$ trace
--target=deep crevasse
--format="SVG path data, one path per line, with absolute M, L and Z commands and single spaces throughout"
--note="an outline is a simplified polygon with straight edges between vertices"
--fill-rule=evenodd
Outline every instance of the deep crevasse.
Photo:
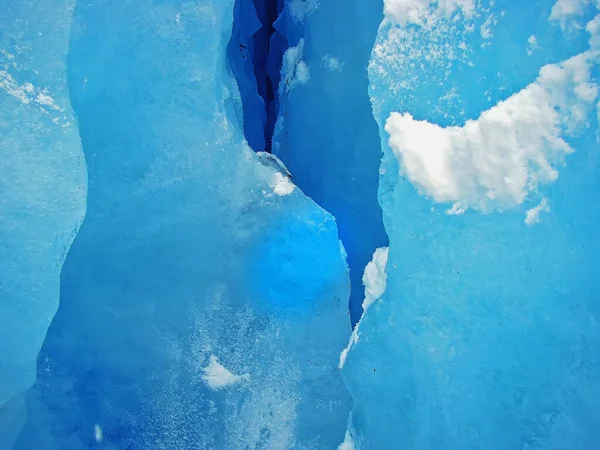
M 290 0 L 276 24 L 276 29 L 285 36 L 290 46 L 283 58 L 279 91 L 279 114 L 273 141 L 273 153 L 280 158 L 293 175 L 294 181 L 308 196 L 336 217 L 340 238 L 346 250 L 351 282 L 349 309 L 353 326 L 361 315 L 364 296 L 363 271 L 376 248 L 388 245 L 388 239 L 383 226 L 382 213 L 377 198 L 381 152 L 377 126 L 372 115 L 368 91 L 367 67 L 378 25 L 381 20 L 382 3 L 378 1 L 355 0 L 344 2 L 318 2 Z

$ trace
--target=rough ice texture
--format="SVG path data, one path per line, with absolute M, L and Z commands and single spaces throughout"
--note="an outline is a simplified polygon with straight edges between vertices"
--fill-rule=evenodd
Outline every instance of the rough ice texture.
M 35 382 L 36 358 L 59 302 L 59 275 L 64 258 L 84 214 L 86 183 L 85 165 L 67 88 L 66 63 L 73 2 L 64 0 L 50 0 L 43 2 L 2 0 L 0 6 L 0 292 L 0 406 Z
M 497 1 L 495 7 L 482 2 L 469 18 L 457 10 L 449 17 L 439 15 L 426 26 L 387 19 L 382 23 L 369 68 L 370 91 L 384 149 L 379 196 L 390 241 L 386 292 L 360 320 L 360 338 L 349 351 L 342 371 L 353 397 L 352 435 L 356 449 L 400 448 L 420 450 L 594 449 L 599 439 L 600 393 L 600 303 L 596 300 L 600 282 L 596 274 L 600 247 L 596 232 L 600 211 L 592 206 L 600 194 L 596 114 L 590 114 L 596 92 L 595 39 L 589 44 L 586 30 L 598 29 L 588 12 L 581 19 L 583 26 L 564 35 L 556 22 L 548 20 L 554 3 L 546 1 L 528 5 Z M 506 188 L 505 180 L 516 172 L 528 178 L 541 170 L 561 174 L 550 184 L 522 182 L 514 192 Z M 469 210 L 460 215 L 446 215 L 447 204 L 466 199 Z M 528 39 L 533 33 L 542 51 L 527 55 Z M 478 31 L 490 18 L 492 37 Z M 537 155 L 532 169 L 523 157 L 527 154 Z M 427 2 L 429 10 L 443 2 Z M 501 196 L 488 196 L 491 187 Z M 532 108 L 525 117 L 523 108 Z
M 39 357 L 37 385 L 28 393 L 28 421 L 16 444 L 16 449 L 72 450 L 96 447 L 99 428 L 103 448 L 133 449 L 160 449 L 335 448 L 343 439 L 351 401 L 337 368 L 339 350 L 347 339 L 349 323 L 346 311 L 348 280 L 333 217 L 317 206 L 276 169 L 260 162 L 244 141 L 235 108 L 240 99 L 233 78 L 226 68 L 225 48 L 231 34 L 232 1 L 182 1 L 162 2 L 95 0 L 76 3 L 68 61 L 69 88 L 88 165 L 89 185 L 86 218 L 65 262 L 61 277 L 60 304 Z

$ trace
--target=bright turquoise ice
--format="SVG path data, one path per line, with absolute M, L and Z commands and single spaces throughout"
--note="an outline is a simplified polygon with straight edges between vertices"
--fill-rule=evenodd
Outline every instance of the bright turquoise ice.
M 85 165 L 75 119 L 70 105 L 67 85 L 66 66 L 73 0 L 50 0 L 42 2 L 2 0 L 0 6 L 0 311 L 0 405 L 35 382 L 36 358 L 59 302 L 59 278 L 61 266 L 84 213 L 86 185 Z
M 359 340 L 350 351 L 343 371 L 354 401 L 352 432 L 356 448 L 367 449 L 586 449 L 595 449 L 599 438 L 600 394 L 600 315 L 598 266 L 600 210 L 596 206 L 599 194 L 596 89 L 578 91 L 588 100 L 577 99 L 571 83 L 551 95 L 565 94 L 560 133 L 576 152 L 551 161 L 560 174 L 556 180 L 530 188 L 523 204 L 511 204 L 505 196 L 508 178 L 491 181 L 497 175 L 515 177 L 514 167 L 505 174 L 499 166 L 529 148 L 538 125 L 546 119 L 538 108 L 527 115 L 538 118 L 512 141 L 508 119 L 500 115 L 503 126 L 495 128 L 451 175 L 471 198 L 480 198 L 485 183 L 497 183 L 497 196 L 484 201 L 486 215 L 474 203 L 461 215 L 446 214 L 453 204 L 443 200 L 439 184 L 435 189 L 419 183 L 415 176 L 423 167 L 413 167 L 412 175 L 394 154 L 388 131 L 399 132 L 400 127 L 383 129 L 391 111 L 411 113 L 415 118 L 444 126 L 461 125 L 535 81 L 541 67 L 547 63 L 557 63 L 591 48 L 584 27 L 597 13 L 590 6 L 581 17 L 569 18 L 568 27 L 580 20 L 582 28 L 561 30 L 558 23 L 549 20 L 552 1 L 537 1 L 532 3 L 502 2 L 487 10 L 480 8 L 478 17 L 454 21 L 442 19 L 430 28 L 382 23 L 369 69 L 370 91 L 384 151 L 379 197 L 390 242 L 386 293 L 365 314 L 358 330 Z M 417 136 L 416 145 L 405 139 L 397 150 L 407 157 L 414 144 L 422 153 L 436 146 L 430 130 Z M 480 155 L 493 155 L 499 150 L 499 159 L 472 179 L 473 161 Z M 539 224 L 525 213 L 545 199 L 550 211 L 539 211 Z M 592 46 L 589 84 L 597 81 L 596 55 Z M 479 28 L 492 16 L 491 38 Z M 576 111 L 583 113 L 582 123 L 577 126 Z M 537 47 L 526 42 L 535 33 Z M 543 153 L 551 148 L 547 142 L 541 146 Z M 462 151 L 456 137 L 454 151 Z M 413 136 L 420 131 L 404 127 Z M 528 173 L 538 170 L 533 163 Z M 474 32 L 464 31 L 472 24 Z
M 337 366 L 339 349 L 344 345 L 349 327 L 347 311 L 348 278 L 333 217 L 310 200 L 283 175 L 263 165 L 246 144 L 232 106 L 240 95 L 226 67 L 225 48 L 231 35 L 233 2 L 213 1 L 196 2 L 93 1 L 76 3 L 68 60 L 68 80 L 88 170 L 87 214 L 62 269 L 59 308 L 40 353 L 36 386 L 27 394 L 28 420 L 15 448 L 26 450 L 104 448 L 132 449 L 253 448 L 333 448 L 342 440 L 351 403 Z M 58 197 L 62 192 L 52 184 L 48 189 Z

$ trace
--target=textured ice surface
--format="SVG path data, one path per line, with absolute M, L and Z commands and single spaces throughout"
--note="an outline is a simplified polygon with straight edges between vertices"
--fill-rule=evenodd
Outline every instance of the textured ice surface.
M 152 449 L 527 450 L 596 450 L 600 435 L 600 338 L 598 202 L 600 7 L 599 0 L 535 0 L 527 3 L 480 0 L 279 0 L 207 0 L 39 2 L 0 0 L 0 169 L 0 295 L 0 450 Z M 89 176 L 86 217 L 62 268 L 59 306 L 38 358 L 36 384 L 32 389 L 34 360 L 57 304 L 59 270 L 83 214 L 87 180 L 79 144 L 83 145 Z M 349 294 L 353 328 L 345 313 Z
M 594 449 L 600 437 L 600 338 L 597 265 L 600 246 L 597 229 L 600 211 L 594 206 L 599 195 L 597 123 L 597 10 L 592 2 L 579 1 L 495 2 L 386 0 L 386 18 L 380 27 L 369 68 L 370 90 L 384 150 L 379 196 L 390 241 L 386 292 L 362 317 L 357 340 L 349 351 L 342 371 L 355 401 L 346 442 L 363 449 Z
M 233 77 L 227 72 L 225 49 L 231 35 L 234 2 L 216 1 L 101 1 L 78 2 L 75 8 L 68 61 L 68 77 L 72 104 L 76 113 L 89 176 L 86 218 L 65 262 L 61 277 L 60 304 L 39 357 L 37 385 L 27 394 L 28 421 L 17 442 L 17 449 L 159 449 L 334 448 L 343 438 L 351 402 L 337 367 L 340 350 L 347 340 L 349 322 L 346 310 L 348 280 L 333 217 L 309 199 L 280 171 L 261 163 L 245 142 L 232 105 L 240 102 Z
M 73 1 L 49 0 L 43 2 L 2 0 L 0 4 L 0 316 L 0 407 L 14 395 L 35 383 L 36 357 L 59 302 L 59 276 L 62 263 L 84 213 L 86 182 L 85 167 L 76 124 L 70 104 L 67 86 L 66 65 Z
M 279 87 L 281 105 L 272 151 L 281 158 L 293 175 L 294 182 L 309 196 L 336 217 L 341 238 L 347 252 L 352 286 L 350 309 L 353 322 L 357 321 L 362 311 L 363 292 L 362 279 L 363 271 L 376 248 L 387 244 L 387 237 L 383 228 L 381 209 L 377 201 L 378 172 L 381 155 L 380 141 L 372 114 L 368 93 L 367 67 L 377 28 L 382 16 L 382 2 L 375 0 L 325 1 L 321 2 L 290 0 L 278 23 L 288 25 L 284 29 L 289 48 L 284 55 L 281 73 L 283 80 Z

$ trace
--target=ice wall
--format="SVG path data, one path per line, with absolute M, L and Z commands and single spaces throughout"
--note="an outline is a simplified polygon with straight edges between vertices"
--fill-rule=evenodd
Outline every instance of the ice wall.
M 28 393 L 29 420 L 15 448 L 25 450 L 105 448 L 158 449 L 334 448 L 344 437 L 350 400 L 337 368 L 338 353 L 348 337 L 348 281 L 334 219 L 295 188 L 284 171 L 277 171 L 251 151 L 244 140 L 236 111 L 241 101 L 232 75 L 227 71 L 226 47 L 232 36 L 233 1 L 173 1 L 161 2 L 94 0 L 76 4 L 68 63 L 69 86 L 88 166 L 89 184 L 87 216 L 64 265 L 61 280 L 61 304 L 40 354 L 36 387 Z
M 387 236 L 383 227 L 382 212 L 377 200 L 378 177 L 381 154 L 377 125 L 373 119 L 368 94 L 367 66 L 382 13 L 382 2 L 369 0 L 333 1 L 322 2 L 290 0 L 275 25 L 279 35 L 284 36 L 289 48 L 284 55 L 281 70 L 282 81 L 279 85 L 279 115 L 274 137 L 273 153 L 280 157 L 292 174 L 295 183 L 310 197 L 336 217 L 341 238 L 347 252 L 352 289 L 349 307 L 353 324 L 361 317 L 363 296 L 362 273 L 375 249 L 387 245 Z
M 600 338 L 597 266 L 600 246 L 596 231 L 600 213 L 594 205 L 599 193 L 597 122 L 598 11 L 590 2 L 539 1 L 523 4 L 504 2 L 408 2 L 385 0 L 386 17 L 380 27 L 369 68 L 370 92 L 384 150 L 379 195 L 390 240 L 386 292 L 365 312 L 342 369 L 355 403 L 344 445 L 362 449 L 594 449 L 598 443 L 600 411 Z
M 35 383 L 36 357 L 59 302 L 59 275 L 64 258 L 84 214 L 86 185 L 85 166 L 75 119 L 72 112 L 67 87 L 66 60 L 73 1 L 51 0 L 43 2 L 2 0 L 0 4 L 0 159 L 0 319 L 0 407 L 14 395 Z

